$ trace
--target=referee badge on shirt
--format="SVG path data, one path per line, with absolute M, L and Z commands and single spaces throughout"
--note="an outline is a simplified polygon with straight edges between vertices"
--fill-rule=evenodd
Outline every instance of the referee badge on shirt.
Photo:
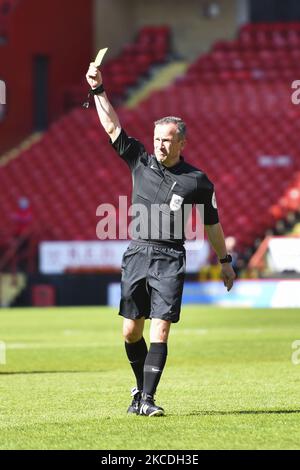
M 172 211 L 176 211 L 180 209 L 183 202 L 184 198 L 178 195 L 174 194 L 173 193 L 170 203 L 170 208 Z

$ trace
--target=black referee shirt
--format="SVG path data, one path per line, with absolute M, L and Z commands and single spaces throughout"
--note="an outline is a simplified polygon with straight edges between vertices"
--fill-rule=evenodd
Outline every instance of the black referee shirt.
M 183 244 L 185 239 L 184 228 L 192 206 L 197 204 L 205 225 L 217 224 L 219 220 L 213 184 L 203 172 L 187 163 L 181 158 L 179 163 L 172 167 L 168 168 L 159 163 L 155 156 L 147 153 L 142 143 L 131 137 L 122 129 L 120 134 L 114 143 L 110 142 L 119 155 L 128 165 L 131 171 L 133 180 L 132 199 L 132 224 L 131 238 L 170 244 Z

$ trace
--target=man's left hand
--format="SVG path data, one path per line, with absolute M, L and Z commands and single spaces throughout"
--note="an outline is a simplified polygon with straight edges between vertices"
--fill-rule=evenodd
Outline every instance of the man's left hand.
M 225 263 L 220 266 L 222 267 L 221 278 L 223 279 L 224 285 L 225 286 L 227 287 L 227 291 L 230 291 L 233 285 L 234 280 L 236 277 L 236 275 L 230 263 Z

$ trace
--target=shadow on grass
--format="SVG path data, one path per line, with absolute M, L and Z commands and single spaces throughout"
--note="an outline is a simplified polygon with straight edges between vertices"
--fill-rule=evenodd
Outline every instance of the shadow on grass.
M 249 415 L 272 414 L 285 414 L 300 413 L 300 409 L 285 409 L 287 410 L 281 409 L 283 410 L 243 410 L 221 411 L 194 411 L 190 413 L 189 413 L 185 416 L 217 416 L 238 415 Z

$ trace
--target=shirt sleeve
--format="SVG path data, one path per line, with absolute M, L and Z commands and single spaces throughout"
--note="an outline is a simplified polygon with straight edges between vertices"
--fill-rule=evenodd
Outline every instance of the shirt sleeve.
M 110 143 L 122 159 L 127 163 L 131 170 L 133 170 L 138 162 L 142 155 L 146 152 L 143 144 L 133 137 L 129 137 L 122 128 L 121 132 L 115 141 L 113 143 L 110 138 Z
M 209 180 L 207 176 L 203 173 L 200 177 L 197 177 L 197 185 L 195 203 L 198 204 L 203 205 L 202 209 L 200 212 L 204 219 L 203 222 L 206 225 L 213 225 L 219 222 L 219 219 L 217 205 L 215 191 L 213 183 Z

